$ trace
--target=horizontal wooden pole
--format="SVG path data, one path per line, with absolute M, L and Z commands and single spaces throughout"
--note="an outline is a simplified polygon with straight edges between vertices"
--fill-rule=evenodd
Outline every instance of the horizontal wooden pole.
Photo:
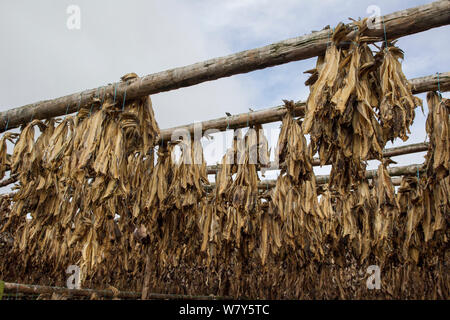
M 400 177 L 393 177 L 392 176 L 391 181 L 394 186 L 400 186 L 401 184 L 402 178 Z
M 43 294 L 51 294 L 55 293 L 64 295 L 70 297 L 90 297 L 93 293 L 100 297 L 110 298 L 131 299 L 137 300 L 141 298 L 141 292 L 134 292 L 120 291 L 116 294 L 111 290 L 78 289 L 70 289 L 62 287 L 57 287 L 34 285 L 12 283 L 4 282 L 4 294 L 13 293 L 18 293 L 34 295 Z M 219 300 L 230 299 L 229 297 L 211 296 L 199 296 L 175 294 L 148 293 L 148 298 L 151 299 L 185 300 Z
M 422 93 L 430 91 L 436 91 L 440 90 L 442 92 L 450 91 L 450 72 L 446 72 L 442 73 L 438 73 L 431 75 L 423 77 L 416 78 L 409 80 L 413 94 Z
M 419 143 L 415 144 L 412 144 L 398 147 L 390 148 L 383 150 L 383 157 L 390 157 L 421 152 L 428 150 L 428 143 Z M 215 165 L 207 166 L 207 174 L 214 174 L 221 170 L 222 165 L 218 164 L 219 165 Z M 269 167 L 265 169 L 266 171 L 273 170 L 279 170 L 280 166 L 274 163 L 270 163 Z M 320 158 L 314 158 L 312 162 L 312 166 L 320 166 Z
M 34 119 L 46 119 L 78 111 L 81 106 L 90 105 L 98 97 L 116 92 L 118 101 L 122 100 L 126 92 L 126 98 L 131 99 L 189 86 L 234 75 L 248 72 L 320 55 L 325 52 L 330 36 L 330 29 L 325 29 L 302 36 L 293 38 L 259 48 L 248 50 L 222 57 L 216 58 L 186 66 L 168 70 L 138 78 L 131 82 L 121 82 L 83 91 L 51 100 L 42 101 L 16 108 L 0 113 L 0 132 L 4 132 L 8 128 L 15 128 Z M 366 31 L 365 35 L 372 37 L 374 41 L 383 41 L 386 35 L 389 40 L 425 31 L 434 28 L 450 24 L 450 1 L 438 1 L 389 14 L 382 17 L 383 24 L 375 25 Z M 349 27 L 355 26 L 350 22 Z
M 196 127 L 201 129 L 201 133 L 210 130 L 224 131 L 230 129 L 236 129 L 248 127 L 250 125 L 271 123 L 272 122 L 281 121 L 287 110 L 283 104 L 278 106 L 250 112 L 233 115 L 229 117 L 222 117 L 201 122 L 164 129 L 161 130 L 161 136 L 158 143 L 171 140 L 173 134 L 177 132 L 188 132 L 193 135 Z M 450 72 L 446 72 L 437 74 L 415 78 L 409 80 L 414 94 L 422 93 L 430 91 L 437 91 L 439 86 L 441 92 L 450 91 Z M 306 101 L 296 101 L 293 110 L 293 115 L 297 117 L 303 117 L 305 113 Z
M 412 165 L 400 166 L 390 167 L 387 169 L 389 176 L 393 177 L 396 176 L 407 176 L 416 175 L 419 171 L 419 174 L 424 172 L 424 164 L 410 164 Z M 329 179 L 329 175 L 317 175 L 316 178 L 316 184 L 323 184 L 328 183 Z M 377 169 L 373 170 L 366 170 L 366 179 L 373 179 L 377 177 L 378 170 Z
M 12 193 L 0 194 L 0 198 L 13 198 L 16 193 L 17 192 L 10 192 Z
M 176 134 L 176 132 L 189 132 L 190 135 L 194 135 L 195 127 L 200 128 L 202 134 L 208 130 L 225 131 L 229 129 L 235 129 L 244 128 L 250 125 L 263 124 L 280 121 L 288 110 L 282 105 L 279 106 L 260 110 L 251 112 L 238 114 L 228 117 L 224 117 L 191 124 L 161 130 L 160 135 L 161 136 L 158 143 L 162 143 L 164 141 L 171 141 L 172 135 Z M 293 110 L 294 116 L 300 117 L 304 116 L 306 103 L 302 101 L 297 101 Z
M 9 178 L 5 179 L 1 181 L 0 182 L 0 187 L 3 187 L 13 183 L 17 181 L 18 179 L 18 175 L 16 174 L 14 175 Z
M 79 296 L 90 297 L 93 293 L 100 297 L 114 298 L 115 297 L 125 299 L 139 299 L 141 294 L 137 292 L 128 292 L 120 291 L 116 296 L 112 290 L 104 290 L 82 289 L 72 289 L 61 287 L 56 287 L 36 285 L 20 284 L 16 283 L 12 283 L 4 282 L 4 293 L 19 293 L 32 295 L 47 294 L 51 294 L 55 293 L 73 297 Z
M 401 178 L 397 177 L 392 177 L 392 179 L 391 179 L 394 186 L 396 186 L 400 185 L 401 181 Z M 17 193 L 15 192 L 11 192 L 13 193 L 4 194 L 0 195 L 0 197 L 4 197 L 11 198 Z M 207 190 L 210 191 L 213 189 L 209 186 L 206 186 Z M 214 185 L 214 183 L 211 184 Z
M 419 171 L 419 175 L 424 172 L 424 164 L 410 164 L 412 165 L 391 167 L 387 169 L 388 173 L 391 177 L 402 176 L 407 176 L 416 175 Z M 258 188 L 263 190 L 273 188 L 276 184 L 276 180 L 263 180 L 258 183 Z M 322 185 L 328 183 L 329 179 L 329 175 L 316 175 L 316 185 Z M 366 179 L 372 179 L 376 178 L 378 170 L 366 170 Z M 210 185 L 205 187 L 207 190 L 211 190 L 215 187 L 215 183 L 211 183 Z
M 173 134 L 177 132 L 188 132 L 193 135 L 196 128 L 203 133 L 208 130 L 224 131 L 230 129 L 237 129 L 246 127 L 257 124 L 264 124 L 282 120 L 283 116 L 286 114 L 287 110 L 283 105 L 278 106 L 251 112 L 238 114 L 227 117 L 223 117 L 205 121 L 161 130 L 161 137 L 158 143 L 171 140 Z M 408 81 L 411 83 L 413 93 L 415 94 L 438 90 L 438 74 L 415 78 Z M 443 73 L 439 73 L 439 85 L 441 92 L 450 91 L 450 71 Z M 302 101 L 297 101 L 293 109 L 293 115 L 299 117 L 304 117 L 306 102 Z
M 418 144 L 413 144 L 397 147 L 385 149 L 383 152 L 383 157 L 390 157 L 420 152 L 427 151 L 428 147 L 428 143 L 416 143 Z M 0 188 L 16 182 L 18 175 L 16 174 L 11 177 L 7 179 L 0 181 Z M 222 165 L 211 165 L 207 167 L 207 174 L 215 174 L 221 169 Z M 266 167 L 266 171 L 272 170 L 276 170 L 280 169 L 278 165 L 271 163 L 267 169 Z M 312 166 L 320 166 L 320 158 L 314 158 L 312 162 Z

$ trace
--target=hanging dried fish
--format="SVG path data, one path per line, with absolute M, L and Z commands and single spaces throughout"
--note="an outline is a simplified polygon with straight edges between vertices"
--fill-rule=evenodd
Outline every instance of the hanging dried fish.
M 159 240 L 158 247 L 160 266 L 158 267 L 164 268 L 167 266 L 176 266 L 182 263 L 186 265 L 198 259 L 199 255 L 201 240 L 200 218 L 207 213 L 206 193 L 203 186 L 209 183 L 206 174 L 206 163 L 203 157 L 203 151 L 200 140 L 192 140 L 190 141 L 182 141 L 178 144 L 181 149 L 181 154 L 179 163 L 175 165 L 173 177 L 167 192 L 167 208 L 158 220 L 158 238 Z
M 291 115 L 294 105 L 293 101 L 285 101 L 285 105 L 289 112 L 284 116 L 277 146 L 279 158 L 282 165 L 280 174 L 272 193 L 271 210 L 275 216 L 279 226 L 273 224 L 274 228 L 282 228 L 279 230 L 270 232 L 277 235 L 282 239 L 273 238 L 274 243 L 279 247 L 286 245 L 293 249 L 300 248 L 306 251 L 308 248 L 314 258 L 323 255 L 322 243 L 322 229 L 323 215 L 319 208 L 316 190 L 315 178 L 312 167 L 312 158 L 311 149 L 307 146 L 306 139 L 303 133 L 301 123 L 297 122 Z
M 142 268 L 142 263 L 137 261 L 143 255 L 142 246 L 133 236 L 135 220 L 129 204 L 135 201 L 140 204 L 147 202 L 146 195 L 131 189 L 137 187 L 136 176 L 132 174 L 138 167 L 142 173 L 144 168 L 151 171 L 153 166 L 153 147 L 159 137 L 159 130 L 155 120 L 149 97 L 125 101 L 119 106 L 112 97 L 107 96 L 103 103 L 97 98 L 91 106 L 83 106 L 75 117 L 68 116 L 56 126 L 54 120 L 44 122 L 34 120 L 22 130 L 11 157 L 11 171 L 19 174 L 19 191 L 15 196 L 11 215 L 5 227 L 19 225 L 16 235 L 14 254 L 21 257 L 24 269 L 44 264 L 51 266 L 49 273 L 56 281 L 60 281 L 67 264 L 78 264 L 81 268 L 82 279 L 87 282 L 96 278 L 105 280 L 105 273 L 112 272 L 127 282 L 126 274 L 136 275 Z M 34 126 L 39 126 L 42 133 L 34 142 Z M 140 192 L 151 182 L 148 178 L 140 181 Z M 143 205 L 141 210 L 136 210 L 135 215 L 147 214 Z M 27 215 L 32 219 L 25 219 Z
M 383 46 L 377 54 L 375 58 L 382 61 L 379 71 L 380 85 L 380 94 L 381 100 L 379 106 L 379 117 L 380 123 L 383 129 L 383 137 L 384 141 L 392 141 L 399 136 L 405 142 L 408 138 L 407 136 L 410 132 L 409 128 L 413 121 L 415 116 L 415 108 L 422 105 L 422 100 L 414 96 L 411 91 L 411 86 L 403 73 L 399 59 L 403 59 L 404 55 L 402 50 L 395 46 L 395 41 L 387 43 L 387 47 Z
M 216 200 L 226 202 L 219 206 L 217 214 L 223 215 L 223 221 L 221 224 L 223 228 L 223 240 L 234 247 L 239 248 L 249 256 L 257 249 L 259 244 L 258 231 L 261 227 L 258 223 L 261 213 L 260 201 L 258 193 L 258 184 L 259 178 L 257 174 L 257 163 L 258 154 L 261 155 L 268 151 L 265 138 L 260 138 L 261 127 L 258 126 L 250 128 L 243 138 L 239 129 L 236 134 L 233 146 L 227 153 L 224 159 L 222 170 L 219 174 L 216 189 Z M 235 178 L 231 180 L 231 175 L 235 172 L 236 174 Z M 262 158 L 267 159 L 269 154 L 265 154 Z
M 363 180 L 365 175 L 365 161 L 371 158 L 381 159 L 381 155 L 384 144 L 381 128 L 375 116 L 374 108 L 378 106 L 378 92 L 372 88 L 377 86 L 378 80 L 377 75 L 374 71 L 378 65 L 366 42 L 370 39 L 362 35 L 367 28 L 365 20 L 354 22 L 358 29 L 356 37 L 348 49 L 337 48 L 351 30 L 342 24 L 337 25 L 332 38 L 332 43 L 328 48 L 324 57 L 318 59 L 316 69 L 312 70 L 314 76 L 306 82 L 311 85 L 311 92 L 308 98 L 305 118 L 303 129 L 306 134 L 310 133 L 313 152 L 319 151 L 321 165 L 332 162 L 332 169 L 330 175 L 330 186 L 339 190 L 344 195 L 353 184 Z
M 427 168 L 430 176 L 432 172 L 436 174 L 436 179 L 440 180 L 449 175 L 450 157 L 450 132 L 449 119 L 450 99 L 441 98 L 436 92 L 429 92 L 427 95 L 427 103 L 429 111 L 426 123 L 426 131 L 430 139 L 429 147 L 429 151 L 426 158 Z
M 0 179 L 1 179 L 5 176 L 5 172 L 10 165 L 10 160 L 11 156 L 7 154 L 7 141 L 9 141 L 14 144 L 15 143 L 14 139 L 19 135 L 11 132 L 7 132 L 1 137 L 0 142 Z
M 391 240 L 394 236 L 393 232 L 394 228 L 394 223 L 398 220 L 399 206 L 395 194 L 394 187 L 387 171 L 386 164 L 382 163 L 378 168 L 376 184 L 374 190 L 375 195 L 377 202 L 377 210 L 376 208 L 373 224 L 373 237 L 374 253 L 379 260 L 379 264 L 383 265 L 387 255 L 391 254 L 393 249 Z
M 438 237 L 443 246 L 447 241 L 447 236 L 445 233 L 449 219 L 450 209 L 450 177 L 449 173 L 450 157 L 450 128 L 449 124 L 450 106 L 450 100 L 442 98 L 434 92 L 427 93 L 427 101 L 429 112 L 426 123 L 426 130 L 430 140 L 429 149 L 425 158 L 426 176 L 421 180 L 423 187 L 423 204 L 424 218 L 422 225 L 424 236 L 424 241 L 427 242 L 431 240 L 435 237 L 435 233 L 439 232 Z

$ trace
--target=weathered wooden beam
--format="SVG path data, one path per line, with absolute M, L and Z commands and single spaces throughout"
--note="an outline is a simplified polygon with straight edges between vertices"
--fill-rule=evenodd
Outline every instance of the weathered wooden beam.
M 416 175 L 419 171 L 419 175 L 424 172 L 424 164 L 411 164 L 413 165 L 391 167 L 387 169 L 388 173 L 391 177 L 400 176 L 407 176 Z M 258 183 L 258 188 L 263 190 L 273 188 L 276 184 L 276 180 L 263 180 Z M 316 184 L 321 185 L 325 184 L 329 182 L 329 175 L 316 175 Z M 372 179 L 376 178 L 377 174 L 377 170 L 366 170 L 366 179 Z M 207 191 L 211 190 L 215 187 L 215 183 L 210 183 L 210 185 L 205 187 Z
M 64 295 L 70 297 L 89 297 L 95 293 L 98 297 L 126 299 L 134 299 L 136 300 L 141 298 L 141 292 L 135 292 L 119 291 L 115 293 L 111 290 L 78 289 L 70 289 L 62 287 L 56 287 L 36 285 L 21 284 L 4 282 L 4 293 L 17 293 L 37 295 L 40 294 L 52 294 L 54 293 Z M 217 300 L 230 299 L 229 297 L 211 296 L 199 296 L 175 294 L 148 293 L 147 295 L 148 299 L 158 299 L 181 300 Z
M 24 284 L 12 283 L 4 282 L 4 293 L 19 293 L 32 295 L 47 294 L 52 294 L 54 293 L 64 295 L 70 297 L 89 297 L 95 293 L 98 297 L 114 298 L 115 297 L 123 299 L 140 299 L 140 293 L 136 292 L 128 292 L 120 291 L 116 294 L 111 290 L 104 290 L 82 289 L 72 289 L 61 287 L 56 287 Z
M 424 172 L 424 164 L 411 164 L 411 165 L 391 167 L 387 168 L 388 173 L 391 177 L 398 176 L 407 176 L 416 175 L 419 171 L 419 174 Z M 329 182 L 329 175 L 317 175 L 316 178 L 316 184 L 324 184 Z M 378 170 L 366 170 L 366 179 L 373 179 L 377 177 Z
M 17 179 L 18 175 L 16 174 L 14 175 L 9 178 L 5 179 L 1 181 L 0 182 L 0 187 L 3 187 L 13 183 L 17 181 Z
M 402 178 L 400 177 L 393 177 L 392 176 L 391 181 L 394 186 L 400 186 L 401 184 Z
M 398 147 L 390 148 L 383 150 L 383 157 L 390 157 L 421 152 L 428 150 L 428 143 L 415 143 L 417 144 L 412 144 Z M 207 174 L 215 174 L 221 169 L 222 165 L 218 164 L 219 165 L 215 165 L 207 166 Z M 280 166 L 276 163 L 271 162 L 268 168 L 265 168 L 266 171 L 273 170 L 279 170 Z M 320 158 L 314 158 L 312 162 L 312 166 L 320 166 Z
M 385 149 L 383 152 L 383 157 L 390 157 L 420 152 L 427 151 L 428 147 L 428 143 L 419 143 L 415 144 Z M 0 188 L 16 182 L 18 175 L 16 174 L 11 177 L 7 179 L 0 181 Z M 211 165 L 207 167 L 207 174 L 215 174 L 221 169 L 222 165 Z M 276 170 L 280 169 L 277 164 L 271 163 L 268 168 L 264 169 L 267 171 L 272 170 Z M 320 166 L 320 159 L 314 158 L 312 162 L 313 166 Z
M 418 93 L 422 93 L 430 91 L 435 91 L 439 90 L 442 92 L 450 91 L 450 72 L 446 72 L 442 73 L 438 73 L 431 75 L 423 77 L 415 78 L 408 81 L 411 85 L 412 93 L 416 94 Z
M 13 198 L 16 193 L 17 192 L 10 192 L 12 193 L 0 194 L 0 198 Z
M 391 180 L 394 186 L 399 186 L 401 183 L 402 178 L 399 176 L 395 176 L 391 178 Z M 0 195 L 0 197 L 4 197 L 11 198 L 17 193 L 15 192 L 12 193 Z M 205 186 L 206 191 L 210 192 L 212 189 L 211 185 L 207 186 Z M 267 188 L 266 184 L 259 188 L 262 189 L 263 189 Z M 213 182 L 212 185 L 215 185 Z
M 208 130 L 225 131 L 229 129 L 237 129 L 246 127 L 249 125 L 262 124 L 280 121 L 288 110 L 283 106 L 279 106 L 265 109 L 251 112 L 238 114 L 228 117 L 224 117 L 191 124 L 161 130 L 161 137 L 158 143 L 165 141 L 170 141 L 173 134 L 177 132 L 189 132 L 190 135 L 194 135 L 195 127 L 200 128 L 202 134 Z M 294 116 L 304 117 L 304 115 L 306 102 L 298 101 L 295 105 L 293 112 Z
M 163 141 L 170 141 L 173 134 L 178 131 L 185 132 L 189 132 L 192 136 L 196 127 L 201 129 L 202 133 L 208 130 L 224 131 L 228 129 L 235 129 L 247 127 L 249 125 L 270 123 L 281 120 L 288 110 L 282 105 L 279 106 L 260 110 L 252 112 L 238 114 L 228 117 L 223 117 L 201 122 L 161 130 L 161 136 L 159 143 Z M 416 78 L 409 80 L 414 94 L 430 91 L 436 91 L 438 88 L 438 74 Z M 441 92 L 450 91 L 450 71 L 443 73 L 439 73 L 439 85 Z M 305 112 L 306 102 L 302 101 L 297 101 L 293 110 L 293 115 L 299 117 L 303 117 Z
M 428 149 L 429 144 L 426 142 L 422 143 L 419 143 L 411 144 L 403 146 L 388 148 L 383 150 L 383 157 L 391 157 L 414 153 L 427 151 Z M 314 159 L 314 165 L 320 165 L 319 159 Z
M 95 98 L 100 97 L 106 94 L 113 95 L 115 91 L 118 101 L 122 100 L 125 95 L 127 99 L 131 99 L 157 93 L 194 85 L 200 83 L 290 62 L 309 58 L 323 54 L 329 41 L 330 29 L 325 29 L 305 35 L 293 38 L 259 48 L 248 50 L 222 57 L 211 59 L 206 61 L 164 71 L 139 78 L 129 83 L 123 82 L 107 85 L 103 87 L 91 89 L 54 99 L 27 105 L 0 113 L 0 132 L 4 132 L 8 128 L 15 128 L 28 122 L 32 119 L 45 119 L 75 112 L 82 106 L 92 104 Z M 385 37 L 385 30 L 388 40 L 425 31 L 430 29 L 450 24 L 450 1 L 437 1 L 424 5 L 392 13 L 381 17 L 382 24 L 374 24 L 373 28 L 369 28 L 365 34 L 371 37 L 376 41 L 383 41 Z

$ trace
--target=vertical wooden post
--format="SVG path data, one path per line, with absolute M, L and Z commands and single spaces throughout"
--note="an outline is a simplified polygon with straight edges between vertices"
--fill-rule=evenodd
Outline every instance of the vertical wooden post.
M 151 268 L 150 265 L 151 261 L 150 256 L 150 247 L 149 247 L 146 254 L 146 258 L 144 274 L 143 281 L 142 294 L 141 299 L 144 300 L 148 299 L 148 295 L 150 283 Z

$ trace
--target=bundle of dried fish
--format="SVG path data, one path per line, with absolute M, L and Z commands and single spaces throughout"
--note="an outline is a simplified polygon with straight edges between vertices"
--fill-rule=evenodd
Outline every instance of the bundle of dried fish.
M 425 174 L 417 173 L 418 177 L 404 177 L 397 194 L 401 215 L 398 223 L 399 251 L 398 258 L 412 264 L 427 263 L 432 268 L 436 268 L 445 258 L 441 251 L 446 247 L 449 236 L 447 227 L 450 208 L 450 203 L 448 195 L 450 190 L 449 165 L 449 155 L 450 135 L 448 122 L 450 100 L 441 98 L 436 92 L 430 92 L 426 95 L 429 112 L 426 124 L 426 130 L 429 137 L 429 149 L 425 157 Z
M 10 232 L 14 227 L 15 242 L 12 255 L 20 257 L 24 271 L 28 264 L 46 263 L 50 261 L 49 256 L 60 254 L 54 249 L 59 249 L 57 242 L 47 243 L 53 239 L 53 218 L 59 211 L 55 207 L 58 200 L 57 188 L 55 188 L 55 178 L 47 169 L 42 166 L 43 151 L 48 147 L 50 138 L 53 134 L 55 121 L 51 120 L 44 123 L 38 120 L 34 120 L 23 129 L 13 151 L 11 167 L 12 173 L 17 173 L 19 182 L 18 191 L 14 197 L 14 203 L 7 223 L 4 228 Z M 34 142 L 35 126 L 39 126 L 42 134 Z M 40 251 L 41 257 L 36 253 Z
M 424 236 L 424 241 L 428 242 L 434 239 L 443 246 L 447 243 L 447 225 L 450 215 L 450 177 L 449 172 L 450 160 L 450 128 L 449 124 L 450 106 L 450 99 L 444 99 L 434 92 L 427 93 L 427 101 L 429 112 L 426 124 L 426 129 L 430 142 L 425 162 L 426 174 L 421 180 L 423 188 L 423 193 L 422 197 L 424 214 L 422 225 Z
M 380 94 L 381 100 L 379 104 L 379 120 L 383 130 L 383 137 L 384 141 L 392 141 L 399 136 L 404 141 L 408 140 L 409 128 L 413 121 L 415 116 L 415 108 L 422 105 L 422 100 L 414 96 L 411 91 L 411 87 L 402 70 L 401 64 L 399 60 L 404 58 L 403 52 L 400 48 L 396 47 L 395 41 L 387 44 L 387 48 L 383 46 L 377 54 L 375 58 L 382 61 L 379 71 L 380 87 Z
M 135 208 L 131 213 L 130 206 L 131 201 L 142 204 L 146 200 L 143 192 L 136 192 L 145 199 L 135 197 L 135 190 L 131 190 L 131 185 L 135 184 L 135 176 L 130 173 L 142 166 L 142 162 L 151 166 L 146 169 L 151 169 L 152 149 L 157 140 L 158 129 L 154 121 L 150 98 L 146 98 L 129 101 L 121 113 L 110 98 L 105 101 L 100 110 L 81 122 L 79 132 L 85 132 L 82 136 L 76 135 L 74 139 L 74 150 L 81 150 L 78 157 L 72 160 L 74 167 L 72 178 L 79 183 L 75 191 L 80 197 L 82 210 L 73 217 L 75 228 L 72 236 L 69 241 L 69 245 L 76 245 L 81 253 L 81 265 L 87 274 L 92 274 L 104 259 L 116 260 L 115 256 L 111 255 L 110 250 L 116 251 L 112 244 L 121 244 L 123 253 L 127 251 L 129 246 L 134 246 L 133 227 L 134 220 L 131 218 L 147 213 Z M 129 268 L 128 262 L 124 262 L 125 271 Z M 114 220 L 119 215 L 117 225 Z M 126 258 L 133 258 L 126 254 Z
M 257 167 L 263 162 L 268 162 L 269 157 L 267 143 L 261 125 L 251 126 L 243 138 L 240 129 L 235 134 L 232 146 L 223 158 L 221 171 L 217 174 L 214 198 L 210 200 L 214 204 L 214 208 L 208 210 L 208 219 L 203 221 L 203 234 L 202 250 L 207 250 L 209 261 L 211 261 L 211 254 L 215 255 L 215 263 L 211 272 L 223 275 L 226 270 L 231 270 L 237 280 L 244 273 L 243 261 L 247 261 L 247 265 L 252 265 L 265 256 L 268 249 L 266 219 L 261 207 L 261 199 L 258 192 L 258 180 Z M 238 282 L 232 285 L 239 286 Z
M 331 242 L 331 247 L 335 258 L 341 266 L 345 265 L 343 261 L 348 260 L 345 256 L 346 252 L 351 252 L 351 255 L 357 262 L 362 264 L 366 262 L 372 252 L 373 244 L 373 218 L 376 208 L 376 200 L 372 195 L 371 189 L 373 189 L 367 180 L 363 180 L 359 184 L 355 185 L 351 193 L 344 196 L 337 193 L 333 198 L 336 205 L 336 211 L 330 223 L 330 229 L 331 233 L 327 234 Z
M 157 218 L 162 215 L 167 209 L 168 190 L 173 179 L 173 162 L 172 157 L 173 145 L 169 144 L 164 144 L 159 147 L 158 152 L 157 163 L 151 175 L 151 178 L 146 189 L 148 193 L 144 193 L 146 197 L 146 203 L 145 208 L 150 211 L 149 214 L 149 224 L 145 226 L 150 230 L 158 227 L 155 223 Z M 145 219 L 145 216 L 141 216 L 138 220 Z
M 201 143 L 199 140 L 193 140 L 191 141 L 182 141 L 178 144 L 181 148 L 181 152 L 180 163 L 175 167 L 173 182 L 170 187 L 169 192 L 172 203 L 178 211 L 188 207 L 196 206 L 201 199 L 206 195 L 203 186 L 209 184 L 206 172 L 206 163 L 203 157 L 203 151 Z
M 160 247 L 164 244 L 170 244 L 170 239 L 163 239 L 162 235 L 170 236 L 163 231 L 169 229 L 162 224 L 170 206 L 168 201 L 169 197 L 169 189 L 172 182 L 174 174 L 173 153 L 173 144 L 165 142 L 159 146 L 157 154 L 157 162 L 151 173 L 146 173 L 148 180 L 142 181 L 138 192 L 142 203 L 134 202 L 133 209 L 133 216 L 135 216 L 136 228 L 134 232 L 134 236 L 143 246 L 143 255 L 135 258 L 142 260 L 145 264 L 145 280 L 143 286 L 144 294 L 151 288 L 155 288 L 155 283 L 162 282 L 160 272 L 167 270 L 166 263 L 159 263 L 160 257 L 169 253 L 161 252 Z M 181 233 L 181 230 L 176 231 Z
M 225 226 L 224 234 L 225 240 L 233 241 L 238 249 L 241 245 L 241 235 L 250 231 L 252 227 L 251 215 L 259 211 L 259 205 L 257 200 L 258 190 L 257 188 L 259 180 L 256 169 L 256 164 L 250 162 L 250 151 L 253 146 L 257 146 L 256 135 L 252 134 L 246 134 L 243 139 L 238 136 L 237 145 L 237 169 L 236 176 L 226 193 L 230 204 L 227 214 L 227 222 Z M 249 244 L 254 247 L 254 243 Z
M 11 156 L 7 154 L 7 141 L 9 141 L 14 144 L 15 143 L 14 139 L 17 137 L 17 133 L 7 132 L 1 137 L 0 142 L 0 179 L 2 179 L 5 175 L 7 168 L 9 168 L 10 164 L 10 160 Z
M 91 281 L 122 279 L 122 285 L 129 281 L 129 275 L 135 276 L 142 271 L 142 245 L 133 236 L 136 216 L 145 215 L 146 193 L 141 192 L 149 182 L 149 178 L 138 179 L 135 174 L 136 169 L 152 171 L 153 163 L 153 147 L 158 139 L 159 130 L 155 121 L 150 98 L 135 99 L 118 104 L 108 95 L 103 103 L 98 99 L 90 106 L 83 106 L 75 117 L 68 116 L 55 128 L 53 121 L 43 122 L 36 120 L 23 129 L 14 149 L 11 159 L 11 172 L 19 174 L 19 191 L 15 197 L 15 203 L 6 227 L 19 224 L 19 229 L 16 233 L 16 253 L 24 261 L 23 268 L 41 268 L 46 265 L 50 267 L 47 272 L 56 281 L 60 281 L 68 264 L 78 264 L 82 270 L 82 280 Z M 34 128 L 37 124 L 43 132 L 34 143 Z M 142 205 L 136 210 L 131 210 L 134 201 Z M 26 220 L 27 214 L 32 218 Z
M 181 163 L 175 166 L 174 178 L 170 184 L 169 193 L 164 212 L 158 216 L 158 232 L 154 242 L 162 244 L 154 248 L 154 254 L 150 254 L 150 267 L 147 271 L 147 291 L 178 292 L 192 292 L 192 290 L 230 292 L 237 297 L 250 286 L 254 288 L 256 283 L 254 270 L 261 265 L 261 259 L 267 249 L 268 242 L 264 240 L 264 222 L 262 206 L 258 193 L 257 157 L 268 160 L 267 140 L 262 134 L 261 126 L 253 126 L 243 138 L 239 130 L 236 134 L 233 144 L 224 157 L 221 172 L 217 175 L 215 191 L 209 197 L 205 196 L 202 186 L 206 181 L 205 168 L 200 146 L 197 147 L 198 164 L 190 165 L 183 163 L 186 155 L 196 151 L 182 146 Z
M 379 261 L 378 262 L 381 266 L 385 261 L 386 257 L 390 255 L 394 251 L 392 240 L 394 237 L 394 226 L 397 221 L 399 212 L 399 206 L 395 194 L 394 187 L 386 168 L 386 162 L 379 165 L 375 187 L 373 190 L 377 201 L 377 207 L 374 214 L 373 229 L 373 246 L 374 254 Z
M 356 37 L 348 49 L 338 48 L 341 42 L 345 40 L 350 30 L 343 24 L 337 25 L 332 38 L 332 43 L 328 48 L 324 57 L 319 57 L 316 68 L 310 71 L 313 75 L 307 82 L 311 87 L 311 92 L 308 98 L 305 119 L 303 126 L 304 133 L 311 135 L 311 142 L 314 154 L 318 150 L 322 165 L 331 162 L 332 168 L 330 175 L 330 186 L 337 189 L 343 194 L 349 191 L 352 185 L 364 179 L 365 167 L 365 161 L 371 158 L 381 158 L 382 149 L 384 145 L 381 128 L 377 120 L 373 109 L 378 106 L 378 92 L 376 88 L 378 81 L 376 71 L 377 63 L 366 42 L 371 38 L 364 37 L 363 33 L 367 29 L 366 20 L 354 22 L 358 29 Z
M 151 188 L 151 204 L 148 208 L 154 212 L 145 229 L 148 235 L 148 252 L 146 270 L 144 296 L 148 292 L 157 290 L 163 282 L 170 288 L 177 283 L 173 291 L 185 290 L 191 286 L 204 286 L 201 281 L 207 277 L 208 272 L 199 272 L 204 266 L 202 251 L 205 251 L 208 240 L 208 231 L 216 231 L 211 226 L 212 208 L 209 204 L 210 199 L 206 196 L 205 185 L 209 184 L 206 172 L 206 163 L 203 157 L 203 149 L 199 140 L 188 141 L 182 140 L 175 143 L 180 146 L 181 152 L 178 163 L 173 164 L 174 143 L 169 143 L 167 148 L 161 149 L 152 179 L 156 184 Z M 214 250 L 208 250 L 208 261 L 215 260 Z
M 422 198 L 423 194 L 422 190 L 419 185 L 419 179 L 416 177 L 403 177 L 397 195 L 400 211 L 398 224 L 397 226 L 399 242 L 397 246 L 399 250 L 398 256 L 400 261 L 419 263 L 419 255 L 422 250 L 423 240 L 422 232 L 420 232 L 420 225 L 423 218 Z
M 224 257 L 229 256 L 228 249 L 231 245 L 227 245 L 224 238 L 228 234 L 223 232 L 228 215 L 228 211 L 231 205 L 228 192 L 233 184 L 233 175 L 237 173 L 238 166 L 237 155 L 238 142 L 241 137 L 241 131 L 237 130 L 233 138 L 232 146 L 226 152 L 221 161 L 221 169 L 216 175 L 216 185 L 208 201 L 207 210 L 207 214 L 200 219 L 200 225 L 203 235 L 201 247 L 201 251 L 206 253 L 207 257 L 207 265 L 212 264 L 218 266 L 221 258 L 227 261 Z
M 450 99 L 441 98 L 436 92 L 429 92 L 427 95 L 427 103 L 429 111 L 428 117 L 426 123 L 426 130 L 430 140 L 428 153 L 426 157 L 427 171 L 429 176 L 433 176 L 436 175 L 436 179 L 440 180 L 448 176 L 450 164 L 450 127 L 449 123 L 450 105 Z
M 293 118 L 291 113 L 295 104 L 291 101 L 285 101 L 285 105 L 289 112 L 284 116 L 277 146 L 279 160 L 282 164 L 281 171 L 272 194 L 270 210 L 279 222 L 273 224 L 275 229 L 271 232 L 274 244 L 278 247 L 285 245 L 289 246 L 293 249 L 301 248 L 301 253 L 307 249 L 315 259 L 323 255 L 322 242 L 322 228 L 323 216 L 318 203 L 315 179 L 312 167 L 312 157 L 311 150 L 307 145 L 300 123 Z M 282 230 L 276 230 L 279 224 Z
M 158 220 L 158 235 L 159 241 L 158 245 L 160 267 L 164 268 L 167 265 L 176 266 L 183 261 L 186 265 L 198 260 L 200 252 L 201 238 L 200 220 L 202 216 L 207 215 L 207 207 L 206 194 L 204 187 L 208 182 L 206 171 L 206 163 L 203 157 L 203 151 L 200 140 L 193 140 L 189 141 L 182 141 L 178 144 L 181 149 L 180 161 L 175 165 L 173 177 L 168 190 L 167 209 Z
M 0 262 L 0 272 L 5 268 L 1 266 L 4 262 L 8 260 L 7 257 L 7 253 L 12 246 L 14 240 L 12 236 L 9 232 L 2 232 L 3 227 L 6 223 L 8 219 L 10 213 L 11 207 L 11 200 L 9 196 L 1 196 L 0 199 Z

